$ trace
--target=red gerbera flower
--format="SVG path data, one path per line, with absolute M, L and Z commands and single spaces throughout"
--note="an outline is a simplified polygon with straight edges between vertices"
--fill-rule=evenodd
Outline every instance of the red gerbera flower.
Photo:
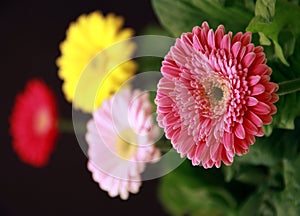
M 17 96 L 10 120 L 10 131 L 13 141 L 12 139 L 13 148 L 23 162 L 27 163 L 36 167 L 41 167 L 46 165 L 54 148 L 58 133 L 58 116 L 56 100 L 51 90 L 47 87 L 45 83 L 37 79 L 33 79 L 27 83 L 24 91 Z
M 181 35 L 163 61 L 161 71 L 163 75 L 158 85 L 158 90 L 156 100 L 159 125 L 164 128 L 167 138 L 171 139 L 174 148 L 180 153 L 182 157 L 187 156 L 195 166 L 201 164 L 207 169 L 213 166 L 220 167 L 222 161 L 228 165 L 232 163 L 235 154 L 240 155 L 247 153 L 250 145 L 255 142 L 255 136 L 264 136 L 262 125 L 271 123 L 273 114 L 277 111 L 274 103 L 278 100 L 278 96 L 274 93 L 277 89 L 278 85 L 269 81 L 272 70 L 266 64 L 266 59 L 261 46 L 256 47 L 251 42 L 251 32 L 237 33 L 232 39 L 232 33 L 225 34 L 225 27 L 220 25 L 215 32 L 209 28 L 208 22 L 204 22 L 201 27 L 194 27 L 193 31 Z

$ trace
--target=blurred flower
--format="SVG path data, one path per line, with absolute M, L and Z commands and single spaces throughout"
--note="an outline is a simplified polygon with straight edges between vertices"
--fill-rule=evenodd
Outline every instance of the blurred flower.
M 26 163 L 36 167 L 41 167 L 46 165 L 54 148 L 58 133 L 58 114 L 56 100 L 51 90 L 47 87 L 45 83 L 37 79 L 33 79 L 27 83 L 24 91 L 17 96 L 10 120 L 10 131 L 13 141 L 12 139 L 13 148 L 21 160 Z
M 255 47 L 251 42 L 251 32 L 237 33 L 232 39 L 232 33 L 225 34 L 225 27 L 220 25 L 215 32 L 209 28 L 208 22 L 204 22 L 201 27 L 194 27 L 192 32 L 182 34 L 181 38 L 177 39 L 175 44 L 166 55 L 162 65 L 161 71 L 163 75 L 158 85 L 158 90 L 156 99 L 159 125 L 164 128 L 167 138 L 171 139 L 174 148 L 180 153 L 182 157 L 186 156 L 191 160 L 193 165 L 203 164 L 204 168 L 209 168 L 213 166 L 220 167 L 222 161 L 227 165 L 231 165 L 235 154 L 240 155 L 247 153 L 250 145 L 255 142 L 255 136 L 264 136 L 262 125 L 271 123 L 272 119 L 271 115 L 277 112 L 274 103 L 278 100 L 278 96 L 274 93 L 278 88 L 277 84 L 270 82 L 271 69 L 266 64 L 266 59 L 261 46 Z
M 119 88 L 121 84 L 134 74 L 137 66 L 134 61 L 127 61 L 133 53 L 135 49 L 135 44 L 129 41 L 125 41 L 120 44 L 116 43 L 132 37 L 134 33 L 132 29 L 128 28 L 122 29 L 124 21 L 122 17 L 109 14 L 105 17 L 97 11 L 86 15 L 81 15 L 76 22 L 71 23 L 66 33 L 66 39 L 60 44 L 61 55 L 57 60 L 57 65 L 59 68 L 58 75 L 64 82 L 62 88 L 66 98 L 69 102 L 73 102 L 74 108 L 79 108 L 87 112 L 91 112 L 100 106 L 103 100 L 107 98 Z M 98 59 L 94 57 L 99 53 Z M 84 72 L 85 76 L 81 76 Z
M 88 164 L 88 168 L 92 173 L 93 179 L 98 182 L 101 189 L 107 191 L 112 198 L 119 195 L 123 199 L 127 199 L 130 193 L 137 193 L 141 184 L 141 173 L 144 171 L 146 163 L 154 163 L 160 158 L 160 151 L 153 145 L 159 133 L 158 127 L 154 125 L 151 117 L 152 107 L 149 101 L 149 97 L 148 93 L 143 93 L 138 90 L 133 90 L 126 89 L 121 91 L 108 100 L 105 100 L 100 108 L 93 113 L 93 119 L 88 122 L 86 138 L 88 145 L 88 153 L 89 159 Z

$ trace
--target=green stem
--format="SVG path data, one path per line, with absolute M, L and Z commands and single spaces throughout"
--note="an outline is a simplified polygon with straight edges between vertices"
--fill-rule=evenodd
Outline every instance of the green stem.
M 60 132 L 63 133 L 74 133 L 73 123 L 71 119 L 67 119 L 61 118 L 59 120 L 58 127 Z
M 165 147 L 159 146 L 161 147 L 158 147 L 161 152 L 162 153 L 166 153 L 170 151 L 172 149 L 169 147 Z
M 298 79 L 294 79 L 292 80 L 286 81 L 279 83 L 279 89 L 276 93 L 280 96 L 292 93 L 299 91 L 300 91 L 300 78 L 296 78 Z
M 160 149 L 161 153 L 167 153 L 172 147 L 170 140 L 166 139 L 164 136 L 157 142 L 155 143 L 156 147 Z

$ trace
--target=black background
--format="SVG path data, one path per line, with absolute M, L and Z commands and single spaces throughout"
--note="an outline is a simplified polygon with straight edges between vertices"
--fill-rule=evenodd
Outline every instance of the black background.
M 0 4 L 0 48 L 1 56 L 0 61 L 1 69 L 0 100 L 1 98 L 0 143 L 0 215 L 16 216 L 21 215 L 41 216 L 54 215 L 154 215 L 166 215 L 158 200 L 157 191 L 158 179 L 144 182 L 137 195 L 131 195 L 128 201 L 123 201 L 118 198 L 110 199 L 106 192 L 101 191 L 91 177 L 90 173 L 86 168 L 87 159 L 80 149 L 74 134 L 61 134 L 57 143 L 57 147 L 51 157 L 50 163 L 46 167 L 37 169 L 22 163 L 14 152 L 11 145 L 11 138 L 8 132 L 9 125 L 8 121 L 15 97 L 24 88 L 26 81 L 36 77 L 42 78 L 55 93 L 59 104 L 60 115 L 71 119 L 72 105 L 65 101 L 61 88 L 62 81 L 57 76 L 56 58 L 60 55 L 59 48 L 59 43 L 64 40 L 66 30 L 71 21 L 75 21 L 79 15 L 97 10 L 101 10 L 105 14 L 112 12 L 125 17 L 125 26 L 134 28 L 137 34 L 148 24 L 157 21 L 149 0 L 132 1 L 128 0 L 84 0 L 62 1 L 54 0 L 46 1 L 36 0 L 18 1 L 2 0 Z

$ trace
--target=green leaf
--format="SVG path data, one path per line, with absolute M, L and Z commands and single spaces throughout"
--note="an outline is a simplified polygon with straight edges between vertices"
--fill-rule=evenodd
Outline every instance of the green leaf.
M 215 29 L 218 25 L 223 24 L 227 30 L 235 33 L 239 31 L 244 31 L 252 17 L 254 13 L 248 8 L 251 8 L 251 3 L 250 5 L 248 0 L 246 5 L 243 1 L 236 1 L 206 0 L 152 0 L 153 7 L 156 14 L 162 25 L 176 37 L 180 36 L 184 32 L 190 32 L 194 26 L 201 25 L 202 21 L 207 21 L 211 27 Z
M 299 110 L 300 104 L 300 92 L 296 92 L 298 93 L 293 93 L 286 95 L 282 96 L 281 95 L 279 100 L 276 104 L 277 108 L 277 112 L 273 117 L 273 121 L 271 125 L 268 125 L 264 127 L 266 132 L 266 135 L 269 135 L 274 127 L 278 128 L 293 129 L 294 129 L 294 118 L 300 115 L 300 108 Z
M 265 168 L 261 166 L 255 166 L 247 164 L 235 163 L 234 163 L 230 166 L 223 166 L 222 169 L 224 173 L 226 182 L 229 182 L 233 180 L 239 181 L 239 182 L 252 185 L 259 185 L 264 182 L 265 182 L 267 178 L 267 173 Z
M 254 193 L 248 199 L 241 207 L 238 215 L 283 215 L 296 216 L 300 214 L 300 176 L 299 172 L 300 166 L 300 155 L 298 155 L 296 159 L 283 159 L 280 166 L 272 167 L 269 181 L 264 184 Z M 279 184 L 283 184 L 281 188 L 280 187 L 274 188 L 274 182 L 279 181 L 275 179 L 279 176 L 283 176 L 283 181 Z M 251 214 L 248 213 L 252 208 Z
M 267 46 L 271 45 L 271 41 L 261 32 L 258 32 L 258 33 L 260 37 L 260 44 L 262 45 L 266 45 Z
M 300 166 L 300 156 L 298 156 L 296 160 L 291 161 L 286 159 L 283 160 L 283 173 L 285 185 L 285 188 L 281 195 L 281 198 L 285 198 L 291 204 L 300 208 L 300 172 L 299 174 Z
M 273 116 L 273 120 L 271 124 L 264 127 L 266 136 L 270 134 L 274 128 L 291 129 L 295 129 L 294 122 L 296 117 L 300 116 L 300 91 L 291 93 L 285 95 L 281 95 L 278 102 L 276 104 L 277 109 L 277 113 Z M 296 80 L 300 78 L 300 50 L 296 49 L 292 56 L 289 57 L 290 66 L 288 67 L 278 62 L 271 61 L 267 64 L 272 68 L 273 72 L 271 77 L 274 82 L 280 83 L 285 82 L 289 82 L 292 80 Z M 300 37 L 296 41 L 296 47 L 300 47 Z M 283 91 L 279 88 L 279 93 Z
M 157 24 L 153 23 L 149 23 L 151 24 L 146 25 L 141 31 L 139 34 L 140 35 L 158 35 L 167 36 L 171 36 L 168 31 L 167 31 L 163 28 Z
M 236 202 L 229 192 L 225 188 L 219 170 L 215 169 L 205 170 L 201 167 L 193 167 L 189 161 L 185 161 L 182 165 L 161 179 L 159 190 L 159 197 L 166 210 L 172 215 L 224 215 L 235 215 Z
M 295 48 L 295 39 L 299 36 L 300 32 L 300 26 L 298 23 L 300 16 L 300 7 L 296 5 L 285 0 L 276 0 L 275 11 L 274 8 L 275 0 L 258 0 L 256 3 L 255 14 L 256 16 L 252 19 L 247 28 L 247 31 L 250 31 L 254 33 L 259 33 L 261 42 L 266 42 L 266 37 L 272 41 L 274 46 L 274 50 L 276 55 L 285 65 L 289 65 L 287 57 L 293 53 Z M 267 45 L 266 43 L 262 43 L 262 45 Z
M 258 187 L 256 191 L 250 196 L 248 198 L 240 208 L 239 215 L 287 215 L 295 216 L 300 214 L 300 153 L 300 139 L 299 135 L 300 129 L 300 118 L 297 117 L 295 130 L 290 130 L 276 129 L 270 137 L 265 137 L 258 139 L 256 143 L 251 148 L 249 153 L 242 157 L 236 158 L 235 167 L 241 167 L 249 165 L 260 166 L 265 166 L 268 170 L 267 175 Z M 243 169 L 235 169 L 232 179 L 237 179 Z M 250 184 L 254 181 L 249 179 L 248 179 Z M 252 210 L 252 214 L 248 213 L 251 208 Z M 255 171 L 252 175 L 256 176 Z
M 283 158 L 287 158 L 292 159 L 296 157 L 298 153 L 300 144 L 300 139 L 299 135 L 300 127 L 300 118 L 296 118 L 296 126 L 295 130 L 275 129 L 271 136 L 267 137 L 260 137 L 256 138 L 256 142 L 250 147 L 249 153 L 240 157 L 236 157 L 234 161 L 242 164 L 261 165 L 265 166 L 270 167 L 274 166 L 282 161 Z
M 256 1 L 255 10 L 255 16 L 257 16 L 261 17 L 267 22 L 271 22 L 274 16 L 275 12 L 275 4 L 276 0 L 258 0 Z
M 300 154 L 298 154 L 296 158 L 283 159 L 281 163 L 280 169 L 276 168 L 272 168 L 271 170 L 274 173 L 283 177 L 282 188 L 281 190 L 274 190 L 270 187 L 265 189 L 271 193 L 271 195 L 268 199 L 268 202 L 275 208 L 277 215 L 283 215 L 296 216 L 300 214 L 300 176 L 299 172 L 300 166 Z M 270 178 L 269 184 L 272 184 L 272 178 Z
M 152 72 L 150 71 L 156 72 L 160 72 L 160 69 L 162 64 L 163 58 L 159 57 L 147 56 L 144 57 L 136 58 L 136 62 L 138 63 L 139 68 L 139 73 L 144 72 Z
M 268 199 L 269 194 L 267 193 L 261 194 L 263 193 L 254 193 L 254 194 L 250 196 L 246 202 L 242 205 L 239 211 L 239 216 L 247 216 L 266 215 L 276 215 L 276 211 L 274 206 L 268 202 L 267 197 Z

